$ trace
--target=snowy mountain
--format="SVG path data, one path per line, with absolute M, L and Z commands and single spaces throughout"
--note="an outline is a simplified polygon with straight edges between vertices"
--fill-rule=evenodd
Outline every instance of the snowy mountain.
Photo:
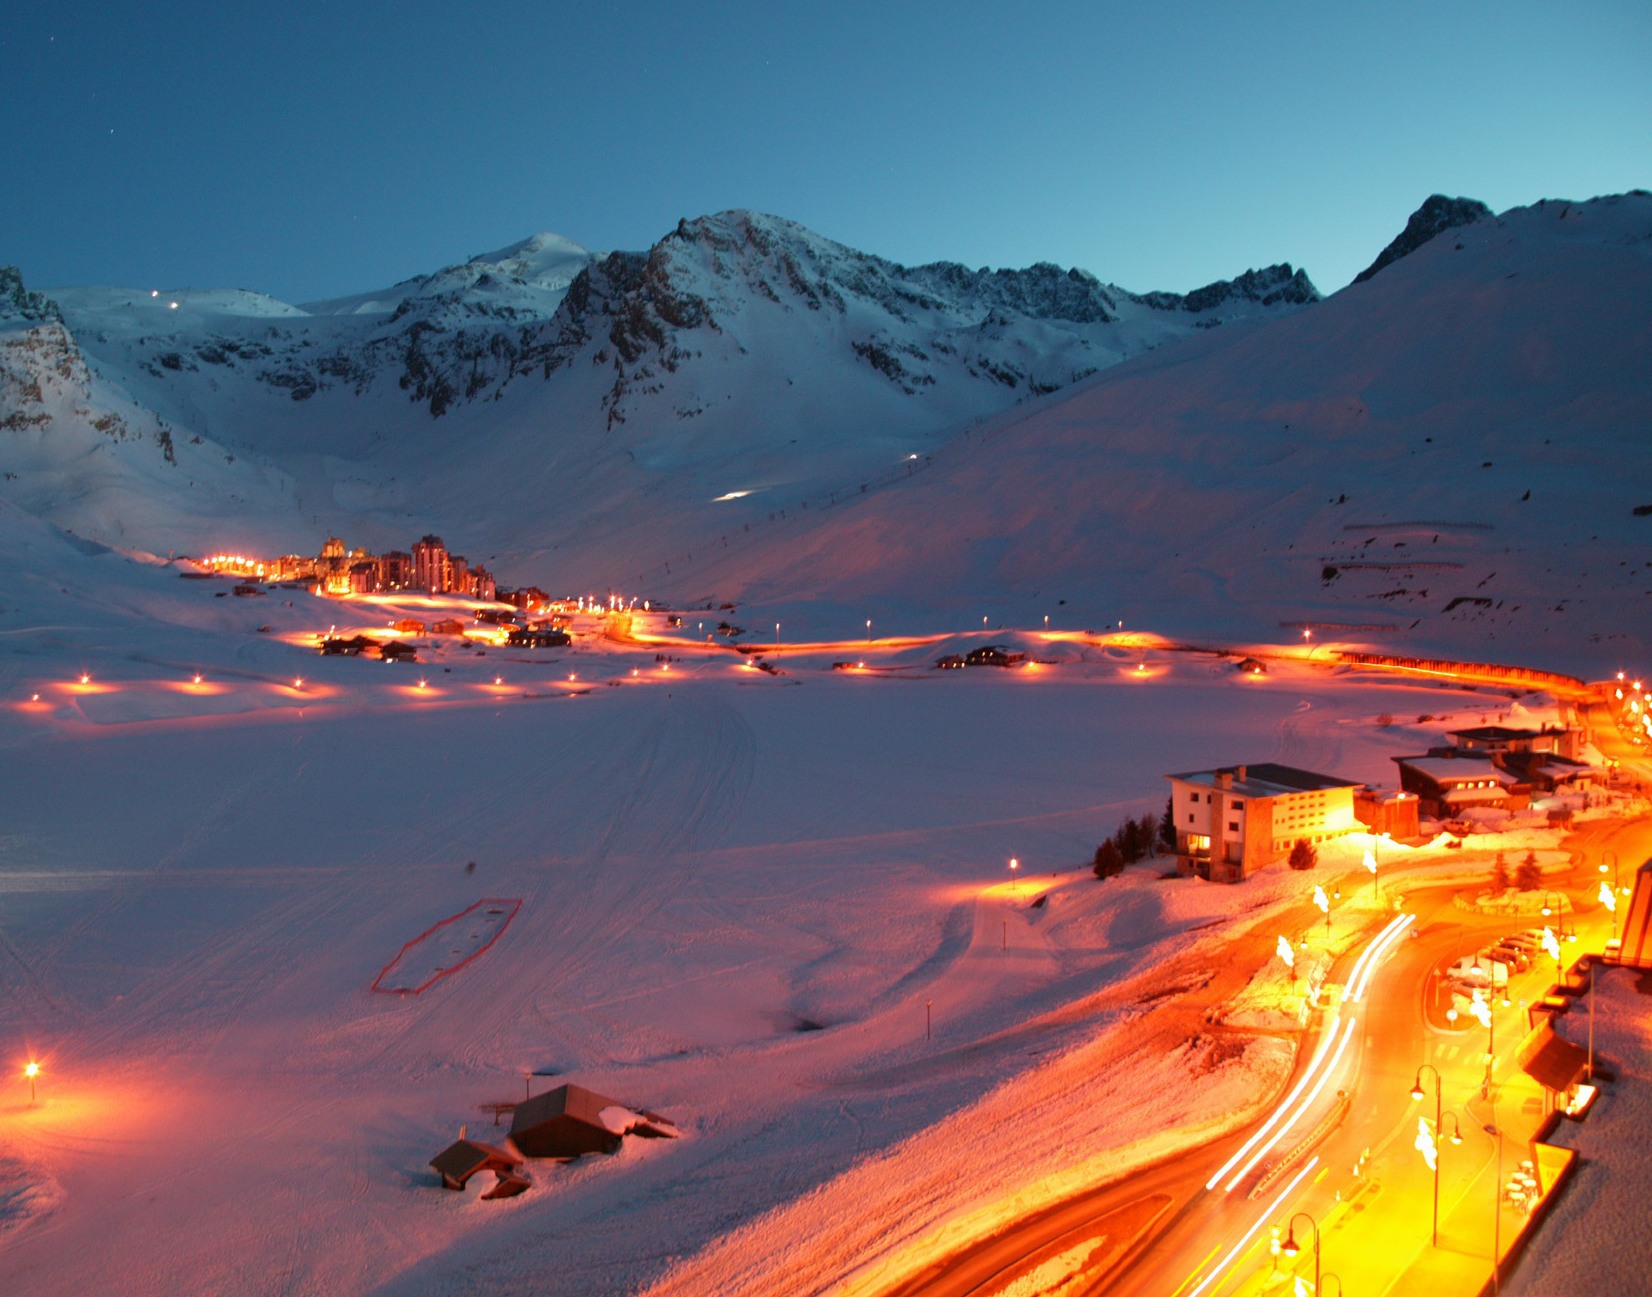
M 648 563 L 662 505 L 690 513 L 727 491 L 812 488 L 862 478 L 909 454 L 926 453 L 971 420 L 1057 389 L 1144 350 L 1219 324 L 1292 312 L 1319 296 L 1303 273 L 1278 265 L 1186 294 L 1130 294 L 1077 270 L 972 271 L 951 263 L 908 268 L 846 248 L 777 218 L 735 211 L 684 223 L 648 251 L 599 256 L 548 234 L 385 289 L 295 307 L 246 290 L 63 289 L 50 294 L 62 321 L 9 316 L 4 415 L 35 430 L 27 444 L 0 442 L 16 501 L 74 530 L 156 550 L 226 544 L 311 548 L 326 529 L 384 545 L 435 526 L 463 537 L 467 547 L 539 563 L 559 545 L 576 550 L 563 580 L 588 580 L 581 544 L 597 535 L 610 555 L 627 503 L 648 496 L 655 511 L 628 544 Z M 128 442 L 139 427 L 155 452 L 116 479 L 87 473 L 104 441 Z M 58 368 L 77 375 L 75 395 L 44 405 L 33 393 Z
M 1196 338 L 1116 366 L 1077 388 L 956 440 L 911 476 L 760 525 L 751 545 L 673 562 L 671 580 L 682 595 L 757 602 L 851 627 L 870 614 L 893 633 L 937 621 L 966 625 L 986 613 L 1007 624 L 1099 626 L 1111 620 L 1194 636 L 1317 637 L 1402 652 L 1438 650 L 1604 672 L 1652 646 L 1652 366 L 1652 315 L 1652 195 L 1638 192 L 1584 203 L 1549 202 L 1459 224 L 1407 251 L 1402 237 L 1381 273 L 1298 315 Z
M 1172 628 L 1264 635 L 1306 622 L 1337 638 L 1495 654 L 1514 638 L 1558 657 L 1606 660 L 1652 637 L 1641 607 L 1647 526 L 1634 483 L 1645 476 L 1651 342 L 1645 313 L 1652 198 L 1639 192 L 1582 203 L 1547 202 L 1494 217 L 1473 200 L 1430 197 L 1362 279 L 1324 303 L 1302 272 L 1280 265 L 1184 294 L 1126 292 L 1079 270 L 903 266 L 835 244 L 788 221 L 739 211 L 684 222 L 647 252 L 598 255 L 546 234 L 380 291 L 296 307 L 245 291 L 67 289 L 35 295 L 11 274 L 0 293 L 0 464 L 6 498 L 58 526 L 130 549 L 187 552 L 227 547 L 311 552 L 325 533 L 386 549 L 432 529 L 510 582 L 814 606 L 820 621 L 992 612 L 1032 620 L 1063 606 L 1087 625 L 1124 617 Z

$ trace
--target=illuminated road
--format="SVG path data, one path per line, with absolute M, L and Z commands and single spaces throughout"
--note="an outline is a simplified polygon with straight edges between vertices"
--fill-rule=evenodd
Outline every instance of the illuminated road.
M 1416 1103 L 1410 1093 L 1423 1063 L 1439 1070 L 1446 1131 L 1460 1130 L 1462 1143 L 1442 1142 L 1440 1188 L 1441 1246 L 1490 1276 L 1495 1178 L 1483 1175 L 1497 1158 L 1492 1104 L 1482 1093 L 1488 1032 L 1468 1015 L 1449 1023 L 1434 970 L 1533 920 L 1481 916 L 1453 906 L 1454 887 L 1439 887 L 1406 898 L 1408 921 L 1363 969 L 1357 952 L 1343 957 L 1335 968 L 1350 992 L 1365 981 L 1366 999 L 1344 1003 L 1334 1037 L 1328 1009 L 1307 1033 L 1287 1096 L 1326 1077 L 1318 1097 L 1263 1160 L 1252 1165 L 1254 1133 L 1272 1134 L 1265 1123 L 1048 1209 L 890 1289 L 890 1297 L 954 1297 L 990 1293 L 1063 1253 L 1083 1258 L 1082 1279 L 1060 1290 L 1064 1297 L 1101 1293 L 1149 1297 L 1234 1297 L 1264 1290 L 1288 1260 L 1273 1253 L 1275 1226 L 1283 1233 L 1294 1213 L 1307 1212 L 1319 1230 L 1323 1271 L 1354 1278 L 1354 1292 L 1383 1293 L 1430 1247 L 1434 1180 L 1415 1144 L 1419 1115 L 1434 1119 L 1433 1076 L 1423 1073 L 1424 1102 Z M 1496 1085 L 1490 1095 L 1502 1101 L 1503 1167 L 1512 1168 L 1522 1159 L 1541 1093 L 1511 1062 L 1528 1026 L 1524 1003 L 1540 998 L 1554 978 L 1554 964 L 1542 956 L 1508 988 L 1514 1005 L 1495 1009 Z M 1604 912 L 1577 914 L 1586 941 L 1565 951 L 1567 961 L 1605 936 Z M 1485 1193 L 1483 1222 L 1453 1211 L 1469 1190 Z M 1296 1267 L 1311 1282 L 1310 1227 L 1298 1220 L 1304 1248 Z M 1652 827 L 1637 825 L 1614 834 L 1613 841 L 1652 841 Z M 1499 1226 L 1506 1238 L 1520 1222 L 1506 1206 Z M 1329 1073 L 1312 1065 L 1321 1057 L 1336 1060 Z M 1200 1006 L 1223 998 L 1214 984 Z

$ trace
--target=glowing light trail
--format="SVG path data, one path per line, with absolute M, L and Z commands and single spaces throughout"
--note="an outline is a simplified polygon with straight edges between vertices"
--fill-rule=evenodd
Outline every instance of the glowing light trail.
M 1318 1080 L 1303 1097 L 1292 1116 L 1259 1148 L 1243 1168 L 1239 1170 L 1225 1187 L 1225 1191 L 1231 1191 L 1277 1144 L 1280 1139 L 1290 1131 L 1312 1106 L 1333 1074 L 1353 1034 L 1358 1020 L 1350 1017 L 1344 1028 L 1341 1039 L 1329 1061 L 1320 1073 Z
M 1340 1015 L 1333 1016 L 1330 1027 L 1322 1037 L 1313 1059 L 1286 1099 L 1270 1117 L 1206 1183 L 1206 1190 L 1212 1189 L 1228 1175 L 1266 1137 L 1312 1081 L 1320 1066 L 1332 1050 L 1340 1023 Z M 1236 1180 L 1227 1185 L 1224 1191 L 1231 1191 Z
M 1275 1216 L 1279 1207 L 1319 1162 L 1319 1157 L 1315 1154 L 1256 1220 L 1218 1265 L 1211 1270 L 1201 1282 L 1188 1293 L 1187 1297 L 1197 1297 L 1218 1275 L 1223 1274 L 1251 1239 L 1264 1224 Z
M 1351 999 L 1357 1003 L 1363 1000 L 1378 962 L 1416 920 L 1414 913 L 1399 917 L 1367 952 L 1369 958 L 1356 980 L 1351 982 Z

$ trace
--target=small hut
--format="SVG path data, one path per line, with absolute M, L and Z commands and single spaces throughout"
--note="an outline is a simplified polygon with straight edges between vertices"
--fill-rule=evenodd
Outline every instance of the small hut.
M 500 1183 L 482 1196 L 487 1197 L 503 1197 L 522 1190 L 513 1188 L 509 1193 L 500 1192 L 506 1181 L 520 1179 L 515 1172 L 523 1165 L 523 1157 L 510 1148 L 469 1140 L 461 1126 L 460 1138 L 430 1161 L 430 1166 L 437 1171 L 445 1188 L 462 1191 L 471 1177 L 484 1169 L 494 1171 Z M 524 1179 L 521 1188 L 528 1187 Z
M 674 1137 L 679 1133 L 672 1123 L 651 1113 L 640 1112 L 577 1085 L 566 1084 L 516 1104 L 509 1141 L 529 1157 L 571 1158 L 594 1152 L 617 1153 L 625 1134 L 635 1133 L 651 1137 Z

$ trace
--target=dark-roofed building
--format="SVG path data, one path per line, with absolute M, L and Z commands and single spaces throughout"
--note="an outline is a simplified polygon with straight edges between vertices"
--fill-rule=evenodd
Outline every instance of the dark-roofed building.
M 571 1158 L 594 1152 L 614 1153 L 619 1149 L 624 1135 L 633 1133 L 652 1138 L 675 1138 L 679 1132 L 669 1120 L 645 1110 L 635 1110 L 578 1085 L 566 1084 L 515 1105 L 510 1137 L 512 1144 L 528 1157 Z
M 1536 729 L 1487 725 L 1447 732 L 1455 746 L 1465 751 L 1491 753 L 1548 753 L 1571 758 L 1577 757 L 1581 735 L 1574 729 L 1547 727 Z
M 1477 808 L 1519 809 L 1529 804 L 1529 789 L 1515 773 L 1504 769 L 1490 757 L 1474 755 L 1458 755 L 1447 749 L 1427 756 L 1395 757 L 1403 789 L 1419 797 L 1422 813 L 1432 818 L 1450 818 L 1466 810 Z
M 1362 827 L 1354 812 L 1353 793 L 1362 783 L 1273 763 L 1259 763 L 1166 776 L 1172 784 L 1171 811 L 1176 831 L 1178 866 L 1181 872 L 1221 882 L 1237 882 L 1285 856 L 1299 838 L 1316 843 L 1357 831 Z
M 468 1139 L 461 1127 L 461 1137 L 429 1162 L 440 1177 L 444 1187 L 455 1190 L 462 1190 L 473 1175 L 484 1170 L 493 1170 L 501 1181 L 514 1177 L 514 1171 L 523 1164 L 523 1157 L 510 1149 Z M 495 1193 L 491 1196 L 509 1196 Z
M 571 643 L 571 637 L 566 631 L 553 627 L 538 626 L 534 627 L 514 627 L 507 632 L 506 643 L 511 646 L 520 647 L 541 648 L 562 647 Z
M 1594 784 L 1598 771 L 1586 763 L 1553 753 L 1533 750 L 1506 752 L 1494 758 L 1499 766 L 1517 777 L 1520 782 L 1535 792 L 1583 792 Z
M 526 1100 L 515 1107 L 510 1139 L 526 1156 L 568 1158 L 596 1152 L 613 1153 L 620 1148 L 624 1128 L 614 1129 L 601 1118 L 605 1110 L 629 1111 L 615 1101 L 576 1085 L 566 1084 Z

